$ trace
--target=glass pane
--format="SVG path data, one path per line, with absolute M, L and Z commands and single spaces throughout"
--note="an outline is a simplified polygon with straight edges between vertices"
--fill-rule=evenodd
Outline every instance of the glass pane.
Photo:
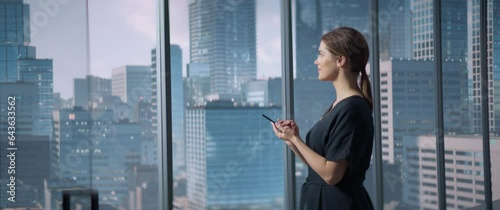
M 384 197 L 384 209 L 437 209 L 437 204 L 436 141 L 435 105 L 436 106 L 434 75 L 435 69 L 433 58 L 434 54 L 433 41 L 433 25 L 432 0 L 398 1 L 384 0 L 379 2 L 380 34 L 379 38 L 381 58 L 380 69 L 380 81 L 382 141 L 383 175 Z
M 308 131 L 319 121 L 322 116 L 329 108 L 336 98 L 336 92 L 330 81 L 318 81 L 318 67 L 314 64 L 317 57 L 322 35 L 338 27 L 345 26 L 351 27 L 361 32 L 369 43 L 372 35 L 370 26 L 369 5 L 370 1 L 366 0 L 358 0 L 345 2 L 337 1 L 319 1 L 295 0 L 293 13 L 294 25 L 295 61 L 294 94 L 295 120 L 299 126 L 301 137 L 305 142 Z M 296 156 L 296 181 L 297 207 L 301 198 L 301 189 L 307 178 L 310 169 Z M 370 169 L 366 174 L 366 178 L 364 184 L 368 189 L 372 184 L 372 179 Z M 374 198 L 372 195 L 372 202 Z
M 257 0 L 239 1 L 226 0 L 171 1 L 169 7 L 171 44 L 170 49 L 172 84 L 172 111 L 173 125 L 174 209 L 283 209 L 284 199 L 284 143 L 275 137 L 268 121 L 260 115 L 264 114 L 275 119 L 281 116 L 281 59 L 280 16 L 279 1 L 272 2 Z
M 478 209 L 485 209 L 484 204 L 485 197 L 484 188 L 484 182 L 482 142 L 481 108 L 480 61 L 479 33 L 480 29 L 479 16 L 479 1 L 466 2 L 462 1 L 447 0 L 442 2 L 442 33 L 443 79 L 445 151 L 446 201 L 447 207 L 451 209 L 464 209 L 474 207 Z M 467 15 L 471 16 L 466 20 Z
M 145 1 L 138 5 L 131 3 L 114 4 L 110 1 L 97 3 L 82 1 L 23 1 L 2 1 L 2 8 L 16 8 L 0 14 L 21 26 L 9 31 L 2 51 L 6 55 L 0 71 L 1 98 L 15 97 L 15 113 L 17 123 L 8 124 L 7 111 L 14 112 L 12 108 L 2 105 L 2 136 L 7 137 L 7 126 L 15 126 L 17 139 L 11 147 L 17 148 L 15 156 L 6 146 L 1 155 L 13 154 L 11 159 L 1 158 L 2 173 L 0 178 L 2 185 L 10 183 L 10 179 L 16 179 L 11 188 L 13 194 L 2 194 L 1 207 L 36 207 L 46 209 L 62 209 L 63 194 L 70 193 L 72 209 L 90 209 L 90 194 L 97 193 L 100 208 L 121 209 L 159 209 L 157 150 L 156 145 L 157 139 L 152 132 L 151 101 L 152 58 L 150 52 L 156 45 L 156 0 Z M 9 175 L 8 166 L 14 164 L 16 172 Z M 7 145 L 9 139 L 2 137 L 2 145 Z M 6 201 L 15 194 L 16 202 Z M 13 102 L 3 104 L 14 107 Z
M 87 10 L 84 1 L 57 1 L 43 2 L 31 0 L 19 1 L 14 0 L 0 2 L 1 29 L 4 33 L 0 40 L 0 97 L 2 101 L 0 108 L 0 149 L 0 186 L 8 186 L 8 192 L 0 194 L 0 209 L 24 208 L 61 209 L 62 192 L 69 188 L 84 190 L 92 187 L 92 165 L 89 145 L 92 135 L 90 121 L 78 111 L 70 113 L 73 90 L 73 78 L 88 74 L 88 45 Z M 88 195 L 82 195 L 83 199 L 76 199 L 73 204 L 85 209 L 89 208 Z

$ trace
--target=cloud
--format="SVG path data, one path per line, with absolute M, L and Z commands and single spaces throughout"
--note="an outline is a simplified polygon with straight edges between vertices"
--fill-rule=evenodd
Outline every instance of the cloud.
M 264 64 L 268 63 L 272 63 L 273 61 L 273 57 L 272 59 L 271 53 L 269 49 L 263 46 L 258 46 L 257 49 L 257 58 L 258 62 Z
M 152 41 L 156 43 L 157 19 L 157 0 L 139 0 L 141 1 L 133 0 L 116 0 L 115 3 L 119 8 L 119 10 L 126 23 L 134 30 L 146 36 Z

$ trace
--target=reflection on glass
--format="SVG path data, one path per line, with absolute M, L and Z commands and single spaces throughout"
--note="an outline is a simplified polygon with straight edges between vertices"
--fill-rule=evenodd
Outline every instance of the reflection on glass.
M 176 27 L 171 25 L 170 31 L 174 45 L 170 46 L 172 85 L 172 104 L 174 165 L 174 209 L 282 209 L 284 192 L 283 143 L 274 137 L 269 122 L 260 115 L 265 114 L 276 119 L 281 114 L 281 79 L 269 78 L 269 75 L 279 75 L 280 68 L 273 69 L 271 65 L 280 62 L 280 58 L 267 53 L 276 49 L 279 51 L 279 4 L 271 5 L 272 11 L 266 7 L 267 2 L 220 0 L 173 2 L 171 8 L 183 8 L 189 16 L 176 16 L 173 9 L 170 12 L 172 23 L 183 22 L 187 25 Z M 256 37 L 262 37 L 258 43 Z M 257 77 L 258 73 L 265 78 Z

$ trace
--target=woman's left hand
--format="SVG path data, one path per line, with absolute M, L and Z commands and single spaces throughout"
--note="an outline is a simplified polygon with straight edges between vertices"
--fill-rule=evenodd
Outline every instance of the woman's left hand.
M 292 127 L 288 126 L 283 123 L 285 121 L 279 121 L 276 123 L 271 123 L 273 127 L 274 133 L 277 137 L 283 140 L 290 141 L 296 134 Z

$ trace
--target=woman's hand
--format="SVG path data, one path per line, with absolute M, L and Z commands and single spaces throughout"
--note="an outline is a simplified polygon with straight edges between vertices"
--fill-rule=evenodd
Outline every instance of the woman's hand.
M 283 126 L 288 126 L 292 128 L 292 130 L 294 130 L 296 136 L 300 136 L 299 132 L 299 128 L 297 124 L 293 121 L 295 120 L 291 120 L 279 121 L 279 118 L 278 120 L 280 123 L 281 121 Z
M 275 123 L 270 123 L 272 124 L 275 135 L 281 139 L 282 139 L 286 141 L 290 141 L 294 136 L 299 136 L 299 130 L 297 125 L 291 120 L 282 121 L 278 119 L 279 120 Z

